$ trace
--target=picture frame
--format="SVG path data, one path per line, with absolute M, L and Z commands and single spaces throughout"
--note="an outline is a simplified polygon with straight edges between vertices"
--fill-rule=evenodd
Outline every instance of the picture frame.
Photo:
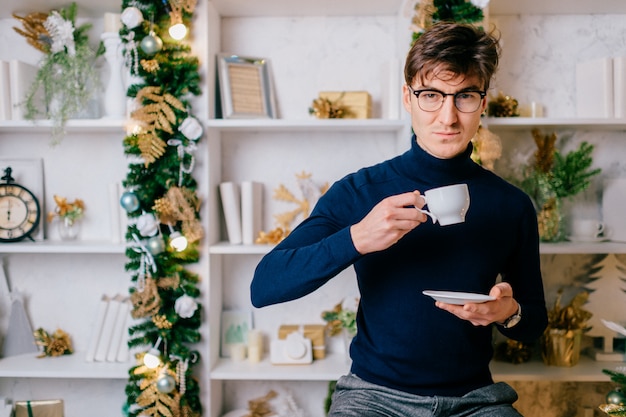
M 218 75 L 222 114 L 224 119 L 265 118 L 271 119 L 277 118 L 275 101 L 270 74 L 269 62 L 267 58 L 249 57 L 223 53 L 218 55 Z
M 231 355 L 230 350 L 232 345 L 243 344 L 247 344 L 248 333 L 253 327 L 251 311 L 235 310 L 223 310 L 221 316 L 221 357 L 230 357 Z

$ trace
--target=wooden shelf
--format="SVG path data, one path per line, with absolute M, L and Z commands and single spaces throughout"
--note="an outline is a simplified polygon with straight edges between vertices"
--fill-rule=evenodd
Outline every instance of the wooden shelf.
M 33 353 L 2 358 L 0 361 L 0 377 L 7 378 L 61 378 L 84 379 L 128 379 L 128 369 L 134 364 L 128 363 L 85 362 L 85 352 L 76 352 L 70 355 L 65 355 L 57 357 L 51 357 L 37 358 L 37 354 Z

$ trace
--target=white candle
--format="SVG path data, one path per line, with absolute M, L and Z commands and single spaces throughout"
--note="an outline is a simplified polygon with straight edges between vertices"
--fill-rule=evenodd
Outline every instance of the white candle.
M 543 109 L 542 105 L 538 103 L 533 101 L 532 103 L 531 101 L 531 117 L 543 117 Z
M 121 14 L 107 12 L 104 15 L 104 32 L 107 33 L 115 32 L 116 34 L 120 30 L 122 25 L 120 17 L 121 17 Z
M 261 362 L 263 353 L 262 347 L 260 346 L 249 346 L 248 349 L 248 358 L 251 363 L 257 363 Z
M 245 360 L 246 358 L 246 345 L 242 343 L 237 343 L 239 344 L 235 344 L 231 345 L 230 349 L 231 359 L 236 362 L 241 362 Z

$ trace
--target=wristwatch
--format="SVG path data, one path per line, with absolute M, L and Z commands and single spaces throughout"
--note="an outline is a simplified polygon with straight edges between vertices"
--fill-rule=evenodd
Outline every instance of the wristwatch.
M 518 309 L 516 313 L 506 319 L 503 323 L 499 323 L 503 328 L 508 329 L 512 328 L 513 327 L 519 323 L 522 317 L 521 304 L 518 303 Z

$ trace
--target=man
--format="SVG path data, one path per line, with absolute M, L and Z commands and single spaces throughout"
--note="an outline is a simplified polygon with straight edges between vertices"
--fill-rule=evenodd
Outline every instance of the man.
M 454 23 L 439 23 L 421 36 L 407 55 L 402 103 L 410 114 L 414 134 L 409 152 L 352 174 L 335 183 L 319 201 L 310 216 L 259 262 L 251 286 L 252 304 L 257 307 L 288 301 L 311 293 L 348 266 L 354 266 L 361 298 L 357 317 L 357 334 L 351 345 L 352 372 L 338 381 L 329 416 L 398 416 L 521 416 L 512 406 L 518 395 L 506 383 L 494 383 L 488 366 L 492 356 L 492 326 L 511 339 L 533 340 L 540 336 L 548 322 L 540 270 L 536 214 L 530 199 L 521 191 L 471 160 L 471 140 L 479 128 L 481 114 L 487 105 L 486 92 L 499 60 L 498 40 L 479 29 Z M 425 206 L 421 194 L 429 189 L 457 183 L 468 184 L 471 201 L 465 222 L 447 226 L 435 224 L 417 209 Z M 423 295 L 422 290 L 444 290 L 490 294 L 494 301 L 456 305 L 437 302 Z

